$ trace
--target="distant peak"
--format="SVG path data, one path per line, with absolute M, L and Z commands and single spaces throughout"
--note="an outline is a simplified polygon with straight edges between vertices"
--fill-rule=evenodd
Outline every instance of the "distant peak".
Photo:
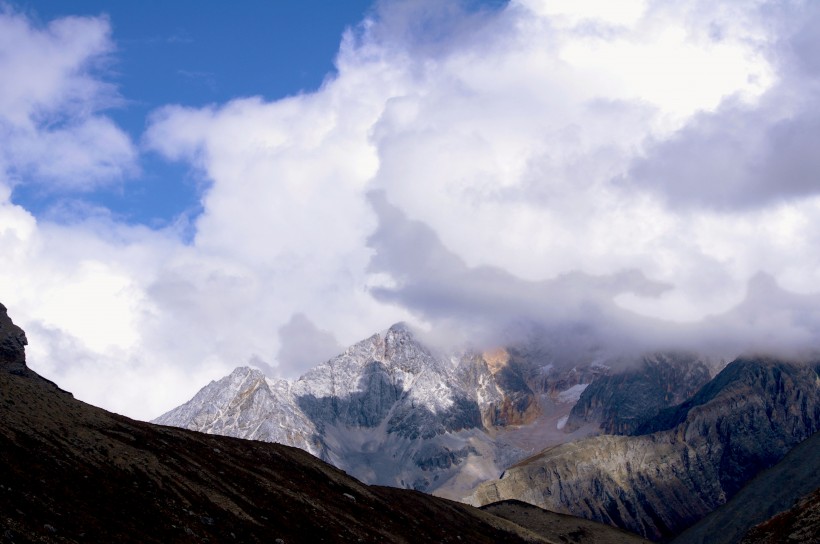
M 397 343 L 402 344 L 408 343 L 415 344 L 421 344 L 413 328 L 405 322 L 398 322 L 389 328 L 385 337 L 385 341 L 389 344 L 393 344 Z
M 264 372 L 258 369 L 248 366 L 238 366 L 230 373 L 229 377 L 233 378 L 242 377 L 252 376 L 260 380 L 265 378 Z

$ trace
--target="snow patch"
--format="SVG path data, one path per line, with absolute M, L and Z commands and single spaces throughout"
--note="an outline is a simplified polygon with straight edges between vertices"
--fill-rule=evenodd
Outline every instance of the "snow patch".
M 568 420 L 568 415 L 560 418 L 557 422 L 557 429 L 559 430 L 563 430 Z
M 583 391 L 587 388 L 589 384 L 577 384 L 564 391 L 563 391 L 558 394 L 558 402 L 563 403 L 576 403 L 580 398 Z

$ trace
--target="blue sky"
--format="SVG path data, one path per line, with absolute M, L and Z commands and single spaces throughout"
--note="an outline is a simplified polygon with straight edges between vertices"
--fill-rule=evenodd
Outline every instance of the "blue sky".
M 282 1 L 249 0 L 236 6 L 225 2 L 196 0 L 123 2 L 99 0 L 72 2 L 38 0 L 11 4 L 40 24 L 65 16 L 107 16 L 116 47 L 100 71 L 100 77 L 117 86 L 123 103 L 106 112 L 138 142 L 146 127 L 148 114 L 166 104 L 181 104 L 194 107 L 227 102 L 237 97 L 258 96 L 271 100 L 317 90 L 326 78 L 334 77 L 336 56 L 342 34 L 347 30 L 355 29 L 375 7 L 373 0 L 349 0 L 338 2 L 324 0 Z M 174 164 L 148 151 L 139 157 L 140 171 L 119 187 L 82 195 L 82 203 L 102 207 L 125 221 L 159 227 L 169 224 L 181 215 L 191 219 L 201 212 L 198 200 L 203 181 L 184 164 Z M 35 213 L 54 215 L 53 208 L 76 196 L 51 192 L 24 184 L 15 189 L 14 200 Z M 499 9 L 505 0 L 472 0 L 463 4 L 471 9 Z
M 123 103 L 106 112 L 137 141 L 146 127 L 150 111 L 167 104 L 203 105 L 226 102 L 235 97 L 260 95 L 269 100 L 317 89 L 334 71 L 334 62 L 342 33 L 360 23 L 371 6 L 371 0 L 275 2 L 254 0 L 235 5 L 225 2 L 195 0 L 122 2 L 84 0 L 75 2 L 40 1 L 11 3 L 41 24 L 63 16 L 107 16 L 110 20 L 113 40 L 117 44 L 100 76 L 118 86 Z M 171 163 L 150 152 L 140 156 L 141 170 L 135 182 L 126 183 L 116 189 L 83 195 L 82 199 L 107 208 L 127 221 L 159 226 L 167 224 L 181 213 L 198 213 L 198 182 L 185 165 Z M 43 212 L 67 196 L 24 185 L 16 188 L 14 200 L 37 212 Z
M 817 3 L 608 0 L 383 0 L 374 6 L 366 2 L 7 2 L 0 4 L 0 302 L 27 332 L 29 364 L 82 399 L 134 417 L 152 418 L 190 398 L 199 387 L 243 364 L 255 364 L 274 376 L 294 378 L 335 351 L 404 320 L 445 346 L 496 347 L 520 322 L 537 323 L 548 336 L 585 330 L 574 349 L 600 359 L 630 349 L 688 348 L 723 357 L 750 350 L 786 353 L 820 349 L 820 252 L 820 167 L 813 144 L 820 136 L 820 8 Z

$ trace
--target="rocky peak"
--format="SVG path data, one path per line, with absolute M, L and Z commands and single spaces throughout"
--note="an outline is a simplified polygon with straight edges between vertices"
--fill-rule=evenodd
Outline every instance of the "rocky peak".
M 441 361 L 431 353 L 431 351 L 420 342 L 407 324 L 400 322 L 390 327 L 385 335 L 384 344 L 384 361 L 390 365 L 410 374 L 417 374 L 429 369 L 442 370 Z
M 6 367 L 12 371 L 21 371 L 26 368 L 25 361 L 25 348 L 27 341 L 25 334 L 22 329 L 15 325 L 9 317 L 5 306 L 0 303 L 0 366 Z

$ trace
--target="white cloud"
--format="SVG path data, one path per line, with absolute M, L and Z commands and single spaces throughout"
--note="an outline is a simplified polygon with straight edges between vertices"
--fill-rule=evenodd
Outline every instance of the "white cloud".
M 296 374 L 311 357 L 298 357 L 302 342 L 349 344 L 403 318 L 436 327 L 462 322 L 473 333 L 515 320 L 518 312 L 550 323 L 587 321 L 611 340 L 641 326 L 668 340 L 719 343 L 701 324 L 682 326 L 679 333 L 650 318 L 689 322 L 720 313 L 713 328 L 728 331 L 734 349 L 766 327 L 804 344 L 818 321 L 800 296 L 760 288 L 750 308 L 760 317 L 769 298 L 779 304 L 776 317 L 751 320 L 726 311 L 746 298 L 748 281 L 764 270 L 781 286 L 803 294 L 813 292 L 820 277 L 820 257 L 814 257 L 820 216 L 809 154 L 801 146 L 777 147 L 783 130 L 796 142 L 809 141 L 816 131 L 812 122 L 777 124 L 814 109 L 811 93 L 784 91 L 815 80 L 811 35 L 797 31 L 803 12 L 695 2 L 669 4 L 634 2 L 631 9 L 611 14 L 594 4 L 520 1 L 497 11 L 464 12 L 457 2 L 382 2 L 371 20 L 345 35 L 337 61 L 338 74 L 314 92 L 275 101 L 247 97 L 204 108 L 166 106 L 153 114 L 143 144 L 168 158 L 191 164 L 207 181 L 192 238 L 184 244 L 178 232 L 122 225 L 103 212 L 62 224 L 36 217 L 11 201 L 11 183 L 31 183 L 72 193 L 117 182 L 135 168 L 132 142 L 103 113 L 118 97 L 93 66 L 113 50 L 105 19 L 67 19 L 36 29 L 22 16 L 4 12 L 0 20 L 17 37 L 0 70 L 15 74 L 15 84 L 0 91 L 0 258 L 0 299 L 29 334 L 31 364 L 83 399 L 139 417 L 152 417 L 187 399 L 203 384 L 249 362 Z M 40 71 L 17 69 L 36 55 L 49 57 Z M 768 169 L 743 190 L 762 155 Z M 708 205 L 717 193 L 725 205 Z M 279 332 L 296 331 L 285 341 Z
M 136 170 L 136 152 L 128 136 L 100 112 L 119 102 L 115 87 L 94 76 L 97 69 L 106 62 L 113 49 L 108 21 L 104 19 L 69 17 L 54 21 L 44 28 L 37 28 L 23 15 L 17 14 L 7 7 L 0 6 L 0 73 L 4 79 L 0 90 L 0 135 L 4 144 L 0 148 L 0 182 L 7 184 L 30 183 L 52 190 L 86 190 L 118 181 Z

